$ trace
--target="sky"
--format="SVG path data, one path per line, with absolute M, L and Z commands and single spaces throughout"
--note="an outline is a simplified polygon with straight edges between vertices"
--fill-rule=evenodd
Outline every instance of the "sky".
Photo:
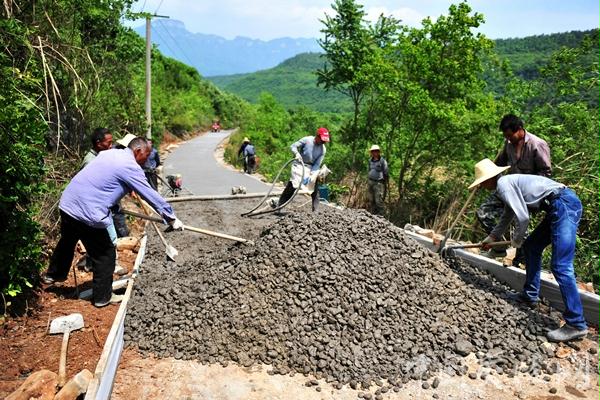
M 319 21 L 325 14 L 334 15 L 331 5 L 333 0 L 137 0 L 132 7 L 133 12 L 142 11 L 161 14 L 183 22 L 188 30 L 194 33 L 214 34 L 229 39 L 239 36 L 265 40 L 283 37 L 321 38 L 320 30 L 324 26 Z M 483 14 L 486 22 L 479 30 L 491 39 L 521 37 L 542 34 L 599 28 L 599 0 L 470 0 L 469 3 L 473 10 Z M 447 12 L 449 5 L 459 0 L 356 0 L 363 5 L 369 20 L 375 21 L 380 14 L 391 15 L 402 20 L 403 24 L 418 27 L 423 18 L 429 16 L 434 19 Z M 144 24 L 140 21 L 128 21 L 126 25 L 134 27 Z

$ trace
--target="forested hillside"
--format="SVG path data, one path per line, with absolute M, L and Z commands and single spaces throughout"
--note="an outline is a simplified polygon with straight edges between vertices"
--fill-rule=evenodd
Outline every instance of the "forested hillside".
M 92 1 L 43 0 L 21 2 L 5 1 L 0 13 L 0 98 L 2 106 L 0 110 L 0 171 L 0 219 L 2 223 L 0 234 L 0 294 L 13 296 L 35 285 L 44 258 L 43 251 L 58 220 L 57 201 L 58 195 L 80 165 L 82 155 L 89 147 L 90 132 L 97 127 L 108 127 L 117 139 L 127 133 L 144 135 L 146 128 L 144 113 L 144 40 L 131 30 L 121 25 L 121 18 L 128 12 L 131 2 L 127 0 Z M 154 50 L 152 66 L 153 82 L 153 138 L 159 142 L 164 131 L 181 134 L 208 126 L 214 118 L 219 118 L 227 126 L 239 126 L 246 108 L 245 103 L 236 97 L 223 93 L 212 84 L 202 79 L 197 71 Z
M 303 136 L 313 133 L 318 126 L 328 126 L 332 138 L 324 161 L 331 170 L 329 185 L 336 200 L 352 207 L 366 207 L 368 148 L 378 143 L 390 166 L 390 187 L 386 202 L 388 218 L 401 226 L 409 222 L 443 231 L 466 199 L 475 163 L 484 158 L 494 159 L 504 140 L 497 126 L 503 115 L 513 112 L 524 119 L 526 129 L 545 139 L 551 147 L 554 179 L 573 188 L 581 199 L 584 206 L 576 259 L 576 271 L 583 280 L 598 283 L 598 142 L 599 138 L 598 83 L 598 30 L 588 32 L 587 38 L 575 40 L 574 47 L 546 47 L 546 62 L 537 62 L 536 74 L 528 74 L 526 79 L 498 59 L 493 41 L 476 32 L 484 18 L 465 3 L 450 6 L 447 14 L 435 20 L 426 19 L 422 28 L 410 28 L 392 19 L 382 18 L 372 25 L 365 23 L 363 6 L 352 0 L 338 0 L 333 4 L 337 14 L 324 20 L 322 45 L 325 52 L 325 63 L 315 55 L 298 56 L 295 60 L 311 59 L 315 91 L 327 90 L 341 94 L 351 106 L 351 113 L 330 115 L 306 108 L 294 108 L 277 97 L 281 88 L 264 80 L 263 91 L 273 92 L 261 94 L 251 118 L 247 120 L 227 151 L 230 160 L 235 161 L 236 150 L 243 136 L 249 136 L 257 146 L 263 173 L 271 177 L 290 156 L 289 144 Z M 459 237 L 479 241 L 486 235 L 476 222 L 474 205 L 462 220 Z M 492 91 L 488 80 L 502 90 Z M 277 76 L 278 67 L 266 76 Z M 476 203 L 481 202 L 485 195 L 480 193 Z
M 351 103 L 336 91 L 326 92 L 318 86 L 315 71 L 327 61 L 322 53 L 303 53 L 287 60 L 273 68 L 248 74 L 241 74 L 210 77 L 209 79 L 222 89 L 234 93 L 251 102 L 256 102 L 261 92 L 266 91 L 273 94 L 278 101 L 288 107 L 292 107 L 302 104 L 318 111 L 329 112 L 350 111 Z M 540 78 L 540 68 L 549 61 L 553 53 L 563 47 L 574 48 L 581 44 L 584 37 L 590 37 L 598 44 L 598 29 L 587 31 L 577 31 L 510 39 L 499 39 L 494 41 L 494 52 L 500 61 L 505 61 L 507 66 L 515 75 L 528 81 Z M 490 69 L 498 67 L 496 63 L 489 62 L 483 72 L 484 80 L 492 93 L 502 93 L 507 83 L 505 79 L 498 79 Z M 597 45 L 592 52 L 580 60 L 584 67 L 598 62 L 599 54 Z M 598 97 L 593 93 L 588 91 L 587 98 L 593 102 Z

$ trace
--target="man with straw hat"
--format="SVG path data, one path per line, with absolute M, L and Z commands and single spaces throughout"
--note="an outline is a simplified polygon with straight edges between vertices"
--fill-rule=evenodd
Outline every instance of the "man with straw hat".
M 509 166 L 508 174 L 529 174 L 550 177 L 552 172 L 550 150 L 546 141 L 526 130 L 522 119 L 514 114 L 507 114 L 502 119 L 499 125 L 499 129 L 502 133 L 504 138 L 504 145 L 494 161 L 497 166 Z M 503 211 L 503 204 L 493 191 L 477 210 L 476 215 L 482 227 L 488 234 L 493 230 Z M 485 256 L 493 258 L 506 256 L 506 248 L 496 247 L 489 250 Z M 513 263 L 516 267 L 520 263 L 524 263 L 521 251 L 517 251 Z
M 510 294 L 510 298 L 533 306 L 539 301 L 540 277 L 542 266 L 542 252 L 548 245 L 552 244 L 551 270 L 560 288 L 565 309 L 563 317 L 566 322 L 564 326 L 547 333 L 548 340 L 559 342 L 568 341 L 586 336 L 588 330 L 583 314 L 583 308 L 577 287 L 573 265 L 577 229 L 582 213 L 582 205 L 575 193 L 567 187 L 546 177 L 535 175 L 515 174 L 503 176 L 498 176 L 510 167 L 499 167 L 487 158 L 475 164 L 475 181 L 468 187 L 470 189 L 479 185 L 488 190 L 496 190 L 498 198 L 504 203 L 504 210 L 499 222 L 489 235 L 484 240 L 484 249 L 490 248 L 485 243 L 497 242 L 505 232 L 514 218 L 517 224 L 510 244 L 517 248 L 523 247 L 526 266 L 526 278 L 522 293 Z M 529 236 L 525 238 L 530 218 L 528 213 L 545 210 L 545 217 Z

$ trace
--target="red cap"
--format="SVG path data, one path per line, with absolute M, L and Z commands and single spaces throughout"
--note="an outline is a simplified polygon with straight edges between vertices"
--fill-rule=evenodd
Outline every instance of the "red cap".
M 321 127 L 317 129 L 317 134 L 323 142 L 328 142 L 330 141 L 330 137 L 329 132 L 326 128 L 322 127 Z

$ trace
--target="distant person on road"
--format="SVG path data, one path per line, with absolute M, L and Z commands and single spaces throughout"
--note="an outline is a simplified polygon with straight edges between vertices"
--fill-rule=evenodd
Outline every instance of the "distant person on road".
M 373 145 L 370 149 L 371 157 L 369 161 L 368 182 L 368 188 L 369 200 L 373 214 L 382 215 L 384 214 L 384 201 L 386 193 L 386 189 L 389 178 L 389 173 L 387 161 L 381 156 L 379 145 Z
M 319 204 L 319 194 L 317 188 L 317 181 L 320 168 L 326 153 L 325 143 L 330 142 L 330 135 L 328 129 L 321 127 L 317 129 L 315 136 L 307 136 L 294 143 L 290 147 L 295 159 L 292 164 L 291 177 L 281 195 L 277 204 L 277 207 L 284 204 L 291 198 L 294 193 L 295 189 L 301 186 L 305 186 L 308 190 L 312 190 L 312 211 L 317 212 Z M 301 161 L 303 161 L 305 169 L 303 170 Z
M 499 128 L 505 139 L 504 146 L 494 161 L 497 166 L 507 166 L 510 174 L 529 174 L 549 177 L 551 173 L 550 149 L 546 141 L 525 130 L 523 120 L 515 115 L 507 114 L 502 118 Z M 502 202 L 493 191 L 475 213 L 485 232 L 489 234 L 495 226 L 505 207 Z M 483 255 L 493 258 L 506 256 L 506 248 L 492 249 Z M 519 251 L 514 261 L 515 266 L 523 259 Z
M 247 174 L 252 174 L 256 166 L 256 153 L 254 145 L 253 146 L 249 140 L 243 150 L 244 170 Z
M 86 154 L 82 162 L 81 169 L 87 165 L 94 159 L 95 159 L 99 152 L 112 148 L 113 142 L 113 136 L 111 132 L 106 128 L 96 128 L 93 132 L 91 136 L 92 147 Z
M 242 158 L 243 164 L 243 171 L 246 172 L 247 170 L 246 159 L 244 155 L 244 151 L 246 147 L 250 144 L 250 140 L 248 137 L 244 137 L 244 138 L 240 147 L 237 154 L 238 158 Z
M 498 166 L 488 159 L 484 159 L 475 165 L 475 180 L 469 189 L 479 186 L 491 191 L 495 190 L 498 198 L 502 201 L 504 208 L 499 222 L 483 241 L 485 250 L 489 248 L 488 243 L 500 241 L 512 221 L 516 219 L 516 226 L 511 242 L 515 248 L 523 248 L 526 267 L 526 277 L 522 292 L 508 295 L 512 299 L 532 306 L 539 302 L 540 284 L 540 277 L 542 266 L 542 254 L 547 245 L 552 245 L 550 268 L 559 286 L 565 308 L 563 315 L 566 324 L 562 327 L 546 333 L 549 340 L 559 342 L 573 340 L 587 335 L 587 325 L 583 315 L 583 308 L 576 282 L 573 264 L 575 250 L 577 229 L 582 215 L 582 205 L 575 193 L 567 187 L 546 177 L 537 175 L 514 174 L 503 176 L 498 176 L 511 166 Z M 545 211 L 545 217 L 529 236 L 525 238 L 531 214 L 541 210 Z
M 78 240 L 82 241 L 93 262 L 93 303 L 97 308 L 121 301 L 122 297 L 112 294 L 112 277 L 115 267 L 115 246 L 106 230 L 112 222 L 110 208 L 129 192 L 134 191 L 148 202 L 175 230 L 183 230 L 183 224 L 175 215 L 170 205 L 154 190 L 149 186 L 141 167 L 150 154 L 150 149 L 144 137 L 131 140 L 125 150 L 114 149 L 101 152 L 96 159 L 74 177 L 63 192 L 59 205 L 61 217 L 61 237 L 53 253 L 47 273 L 41 277 L 44 283 L 49 284 L 66 280 L 72 261 L 75 246 Z
M 151 187 L 158 191 L 158 179 L 156 170 L 161 164 L 160 156 L 157 150 L 153 145 L 152 139 L 151 141 L 149 138 L 148 143 L 152 150 L 148 158 L 144 164 L 143 167 L 145 175 Z

